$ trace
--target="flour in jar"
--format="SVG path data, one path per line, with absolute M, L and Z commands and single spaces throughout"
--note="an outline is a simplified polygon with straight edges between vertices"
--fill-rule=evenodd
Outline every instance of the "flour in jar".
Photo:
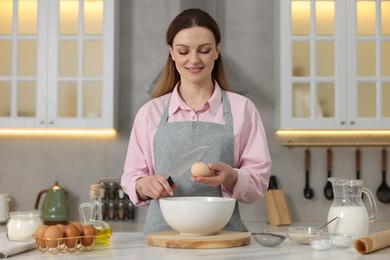
M 328 225 L 328 232 L 338 234 L 355 234 L 356 238 L 368 235 L 369 225 L 369 220 L 367 212 L 365 207 L 361 206 L 332 206 L 329 211 L 328 216 L 328 221 L 332 219 L 337 216 L 339 218 L 335 221 L 334 221 Z

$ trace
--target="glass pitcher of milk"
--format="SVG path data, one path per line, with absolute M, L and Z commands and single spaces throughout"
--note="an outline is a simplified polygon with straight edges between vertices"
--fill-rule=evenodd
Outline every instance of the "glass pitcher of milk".
M 357 238 L 368 235 L 369 227 L 369 222 L 373 222 L 376 218 L 377 206 L 372 192 L 363 186 L 363 180 L 354 179 L 352 180 L 348 180 L 331 177 L 327 179 L 332 183 L 334 196 L 334 199 L 328 214 L 328 222 L 337 216 L 338 218 L 327 226 L 329 233 L 344 234 L 354 234 L 356 239 Z M 363 192 L 368 198 L 371 214 L 370 217 L 362 200 L 362 196 Z

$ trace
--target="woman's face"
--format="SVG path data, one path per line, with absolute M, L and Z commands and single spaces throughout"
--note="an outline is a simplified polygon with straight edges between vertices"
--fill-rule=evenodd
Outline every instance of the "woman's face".
M 220 44 L 216 45 L 213 33 L 209 29 L 202 27 L 191 27 L 180 31 L 174 38 L 172 46 L 170 48 L 170 53 L 172 58 L 175 62 L 176 68 L 180 75 L 182 84 L 190 83 L 195 84 L 209 84 L 211 77 L 215 61 L 218 57 L 220 50 Z

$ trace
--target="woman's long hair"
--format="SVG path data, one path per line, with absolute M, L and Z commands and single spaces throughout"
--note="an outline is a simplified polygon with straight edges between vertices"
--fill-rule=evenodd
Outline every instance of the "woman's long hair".
M 185 10 L 175 17 L 168 28 L 166 34 L 166 42 L 171 48 L 173 45 L 173 40 L 177 33 L 184 29 L 194 27 L 203 27 L 209 29 L 214 35 L 216 46 L 221 42 L 221 34 L 217 23 L 206 11 L 196 8 Z M 171 92 L 180 79 L 180 75 L 177 70 L 174 62 L 169 53 L 163 70 L 156 85 L 151 94 L 151 98 L 156 98 Z M 217 59 L 216 59 L 212 73 L 212 77 L 216 80 L 221 88 L 225 90 L 230 90 L 225 73 L 221 54 L 219 54 Z

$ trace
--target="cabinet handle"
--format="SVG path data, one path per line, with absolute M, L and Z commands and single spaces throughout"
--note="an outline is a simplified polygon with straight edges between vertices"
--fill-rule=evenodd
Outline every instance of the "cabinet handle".
M 345 125 L 345 121 L 341 121 L 341 125 Z
M 353 125 L 355 124 L 355 121 L 351 121 L 350 124 Z
M 40 121 L 39 119 L 39 124 L 44 124 L 45 121 L 41 119 Z
M 53 120 L 49 120 L 48 123 L 50 124 L 54 124 L 54 121 Z

